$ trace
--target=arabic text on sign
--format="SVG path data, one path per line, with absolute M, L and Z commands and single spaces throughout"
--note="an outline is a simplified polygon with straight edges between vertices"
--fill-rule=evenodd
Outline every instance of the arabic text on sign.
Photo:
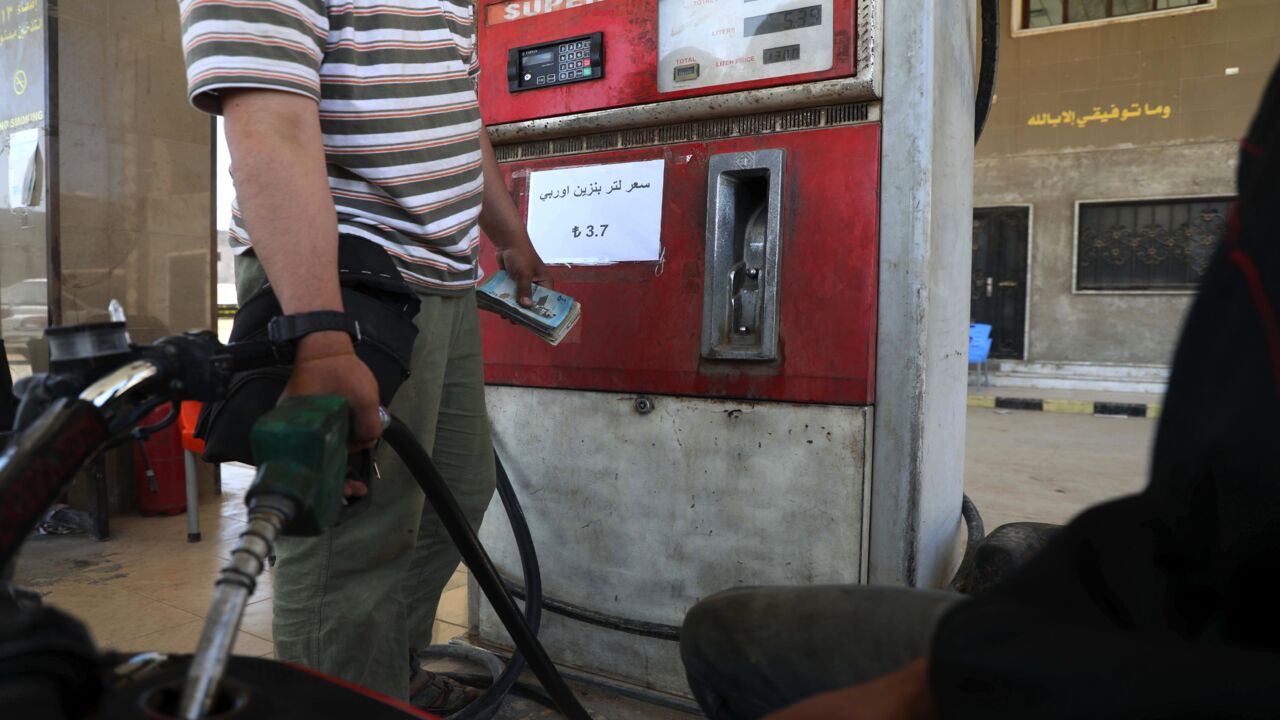
M 655 262 L 659 259 L 663 185 L 665 160 L 646 161 L 572 167 L 532 172 L 529 177 L 528 196 L 528 231 L 541 257 L 550 264 L 598 264 L 618 262 Z
M 17 24 L 6 21 L 0 22 L 0 44 L 23 39 L 30 35 L 43 30 L 45 20 L 41 17 L 35 17 Z M 5 20 L 5 14 L 0 11 L 0 20 Z
M 1132 119 L 1148 117 L 1167 120 L 1172 114 L 1172 106 L 1164 105 L 1153 106 L 1148 103 L 1139 104 L 1135 102 L 1123 109 L 1113 104 L 1106 112 L 1099 106 L 1094 106 L 1089 114 L 1079 114 L 1072 110 L 1054 114 L 1040 113 L 1029 118 L 1026 123 L 1029 126 L 1058 126 L 1084 128 L 1091 123 L 1105 124 L 1112 121 L 1125 122 Z

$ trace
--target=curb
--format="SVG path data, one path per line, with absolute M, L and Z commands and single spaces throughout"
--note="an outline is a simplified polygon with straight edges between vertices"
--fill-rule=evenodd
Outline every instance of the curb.
M 1050 412 L 1104 416 L 1113 416 L 1143 418 L 1159 418 L 1161 413 L 1161 406 L 1155 404 L 1102 402 L 1055 399 L 1015 398 L 970 394 L 967 399 L 967 407 Z

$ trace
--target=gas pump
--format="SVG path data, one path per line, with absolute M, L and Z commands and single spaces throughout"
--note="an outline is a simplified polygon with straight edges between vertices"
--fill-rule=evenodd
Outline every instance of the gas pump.
M 557 663 L 652 690 L 687 696 L 675 633 L 688 607 L 711 593 L 742 585 L 874 582 L 939 586 L 953 569 L 961 499 L 973 121 L 974 8 L 965 3 L 883 3 L 878 0 L 483 0 L 478 9 L 481 108 L 503 172 L 559 289 L 582 302 L 583 320 L 554 349 L 495 318 L 484 318 L 489 408 L 498 449 L 522 498 L 542 566 L 546 608 L 540 637 Z M 498 509 L 480 533 L 497 566 L 518 578 L 519 558 Z M 483 643 L 510 646 L 496 615 L 477 598 L 470 612 Z

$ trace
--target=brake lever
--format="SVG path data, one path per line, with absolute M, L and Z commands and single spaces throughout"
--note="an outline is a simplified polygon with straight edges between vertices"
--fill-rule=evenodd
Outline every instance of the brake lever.
M 364 483 L 367 489 L 366 494 L 362 496 L 344 498 L 342 507 L 339 512 L 335 525 L 341 525 L 364 512 L 371 504 L 374 485 L 373 481 L 378 474 L 378 470 L 373 458 L 374 449 L 365 449 L 348 456 L 346 478 Z
M 371 505 L 374 481 L 380 475 L 374 456 L 377 446 L 348 455 L 346 478 L 363 482 L 368 490 L 364 496 L 344 498 L 342 507 L 335 524 L 340 525 L 364 512 Z M 379 418 L 384 432 L 390 424 L 391 416 L 385 407 L 379 407 Z

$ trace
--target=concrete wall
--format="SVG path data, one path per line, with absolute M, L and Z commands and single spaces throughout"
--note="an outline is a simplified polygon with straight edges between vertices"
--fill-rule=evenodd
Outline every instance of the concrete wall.
M 1254 113 L 1266 81 L 1280 57 L 1280 2 L 1269 0 L 1221 0 L 1210 10 L 1014 36 L 1009 2 L 1003 3 L 1000 68 L 991 117 L 975 160 L 974 206 L 1032 205 L 1028 361 L 1145 364 L 1167 364 L 1191 294 L 1076 294 L 1072 292 L 1075 202 L 1233 194 L 1237 143 Z M 1115 107 L 1122 115 L 1103 120 Z
M 58 216 L 50 244 L 59 272 L 63 324 L 101 320 L 111 299 L 118 299 L 125 308 L 133 341 L 146 342 L 190 329 L 212 329 L 215 255 L 212 213 L 212 120 L 188 106 L 177 2 L 167 0 L 59 0 L 57 31 L 59 163 Z M 129 449 L 109 456 L 108 477 L 111 509 L 124 512 L 136 503 Z M 84 483 L 76 483 L 71 496 L 73 506 L 85 507 Z M 212 486 L 206 476 L 201 487 Z
M 48 305 L 40 296 L 47 286 L 48 185 L 49 119 L 46 112 L 47 84 L 44 68 L 48 35 L 45 0 L 37 0 L 34 5 L 26 2 L 0 9 L 0 88 L 0 335 L 4 340 L 12 372 L 18 378 L 31 373 L 30 360 L 46 323 Z M 29 194 L 26 181 L 33 181 Z
M 188 106 L 177 3 L 167 0 L 60 0 L 58 32 L 59 47 L 60 213 L 56 250 L 62 268 L 63 322 L 83 322 L 116 298 L 124 304 L 135 340 L 143 341 L 193 328 L 213 327 L 212 120 Z
M 980 159 L 975 162 L 975 207 L 1026 204 L 1032 205 L 1027 360 L 1033 361 L 1168 364 L 1184 317 L 1193 296 L 1188 293 L 1072 293 L 1075 205 L 1077 201 L 1172 197 L 1193 195 L 1234 194 L 1235 142 L 1205 142 L 1196 144 L 1087 150 Z
M 991 117 L 976 155 L 984 157 L 1086 148 L 1132 146 L 1240 137 L 1280 56 L 1280 3 L 1273 0 L 1219 0 L 1216 7 L 1186 14 L 1134 16 L 1132 20 L 1078 28 L 1067 26 L 1046 32 L 1012 35 L 1011 0 L 1003 0 L 999 74 Z M 1139 118 L 1080 121 L 1098 109 L 1108 113 L 1113 105 L 1124 111 L 1135 102 L 1144 112 Z M 1058 124 L 1033 124 L 1040 114 L 1059 118 Z M 1145 113 L 1145 109 L 1168 106 L 1168 116 Z M 1074 123 L 1061 121 L 1067 111 L 1077 113 Z M 1234 68 L 1239 72 L 1227 76 L 1227 68 Z

